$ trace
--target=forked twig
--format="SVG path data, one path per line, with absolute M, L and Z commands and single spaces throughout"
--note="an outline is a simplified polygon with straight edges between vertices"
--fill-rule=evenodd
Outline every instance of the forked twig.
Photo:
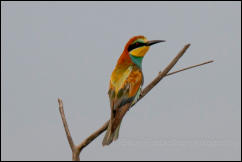
M 88 137 L 81 143 L 79 145 L 75 145 L 73 141 L 69 130 L 68 127 L 64 112 L 63 108 L 63 104 L 62 100 L 58 98 L 59 108 L 59 109 L 64 127 L 68 141 L 72 151 L 72 160 L 74 161 L 78 161 L 80 160 L 79 156 L 81 151 L 90 143 L 97 137 L 101 134 L 106 130 L 108 126 L 109 120 L 104 123 L 103 126 L 93 133 Z M 155 86 L 161 81 L 164 77 L 172 75 L 182 71 L 187 70 L 192 68 L 210 63 L 214 62 L 212 61 L 214 60 L 209 61 L 199 64 L 185 68 L 169 73 L 168 73 L 177 62 L 183 55 L 186 51 L 189 48 L 190 44 L 188 44 L 184 46 L 184 47 L 170 63 L 162 72 L 159 72 L 158 76 L 144 88 L 139 98 L 136 103 L 131 106 L 133 106 L 140 100 Z

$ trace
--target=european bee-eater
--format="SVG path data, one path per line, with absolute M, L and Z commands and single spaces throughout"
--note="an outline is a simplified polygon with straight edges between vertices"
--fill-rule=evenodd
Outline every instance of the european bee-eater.
M 131 106 L 136 102 L 140 95 L 141 91 L 141 87 L 143 83 L 142 62 L 143 58 L 149 49 L 151 45 L 161 42 L 164 42 L 164 40 L 155 40 L 149 41 L 143 36 L 134 36 L 129 40 L 125 46 L 123 52 L 118 60 L 114 70 L 111 75 L 108 94 L 109 96 L 111 111 L 111 116 L 109 124 L 104 138 L 102 144 L 104 145 L 108 145 L 114 140 L 118 140 L 119 131 L 121 122 L 124 116 Z

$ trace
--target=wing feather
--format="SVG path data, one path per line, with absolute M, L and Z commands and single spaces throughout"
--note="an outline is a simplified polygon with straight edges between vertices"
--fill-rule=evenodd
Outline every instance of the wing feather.
M 120 123 L 123 117 L 129 109 L 132 104 L 136 101 L 140 94 L 141 87 L 143 83 L 143 76 L 142 72 L 138 67 L 134 66 L 132 66 L 123 71 L 123 75 L 116 75 L 113 72 L 110 82 L 109 93 L 111 112 L 112 130 L 115 130 L 116 128 Z M 118 77 L 118 76 L 119 76 L 119 80 Z

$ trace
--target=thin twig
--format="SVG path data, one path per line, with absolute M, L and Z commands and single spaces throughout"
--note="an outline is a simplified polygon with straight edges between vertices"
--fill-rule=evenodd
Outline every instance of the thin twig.
M 72 160 L 80 160 L 79 157 L 79 155 L 83 148 L 84 148 L 96 138 L 106 130 L 108 126 L 109 120 L 104 123 L 103 126 L 93 133 L 80 144 L 76 146 L 74 144 L 66 121 L 63 108 L 63 104 L 61 99 L 58 99 L 60 112 L 62 119 L 64 127 L 68 140 L 69 143 L 72 150 Z M 185 70 L 186 70 L 199 66 L 213 62 L 212 60 L 210 61 L 199 64 L 192 66 L 179 70 L 169 73 L 168 73 L 177 62 L 183 55 L 186 51 L 189 48 L 190 44 L 188 44 L 184 46 L 184 47 L 170 63 L 163 71 L 159 73 L 157 77 L 149 84 L 145 87 L 136 103 L 131 106 L 133 106 L 140 100 L 155 86 L 160 82 L 160 80 L 167 76 L 169 76 Z
M 59 98 L 58 97 L 59 109 L 63 124 L 65 130 L 69 145 L 70 145 L 72 152 L 72 160 L 75 161 L 80 161 L 79 155 L 81 150 L 76 147 L 74 143 L 70 132 L 68 126 L 65 116 L 63 105 L 63 103 L 61 99 Z
M 186 68 L 181 69 L 167 74 L 166 76 L 169 76 L 179 72 L 183 71 L 196 67 L 204 65 L 210 63 L 214 62 L 214 60 L 212 60 L 199 64 L 191 66 L 190 66 Z
M 67 122 L 65 116 L 63 107 L 63 103 L 61 99 L 59 98 L 58 97 L 59 109 L 61 116 L 64 127 L 68 141 L 70 146 L 73 152 L 75 147 L 73 140 L 72 139 L 72 137 L 69 130 Z

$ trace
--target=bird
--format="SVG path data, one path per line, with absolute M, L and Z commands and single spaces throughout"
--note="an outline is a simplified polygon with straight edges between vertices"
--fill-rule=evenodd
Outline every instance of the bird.
M 111 115 L 108 125 L 106 133 L 103 139 L 102 144 L 104 146 L 111 144 L 114 141 L 118 139 L 120 127 L 123 118 L 126 113 L 129 109 L 138 99 L 141 93 L 142 89 L 141 90 L 144 80 L 142 69 L 142 62 L 144 57 L 151 46 L 157 43 L 164 42 L 166 40 L 153 40 L 149 41 L 146 37 L 142 35 L 138 35 L 133 37 L 127 42 L 121 55 L 118 60 L 110 78 L 108 94 L 110 103 Z

